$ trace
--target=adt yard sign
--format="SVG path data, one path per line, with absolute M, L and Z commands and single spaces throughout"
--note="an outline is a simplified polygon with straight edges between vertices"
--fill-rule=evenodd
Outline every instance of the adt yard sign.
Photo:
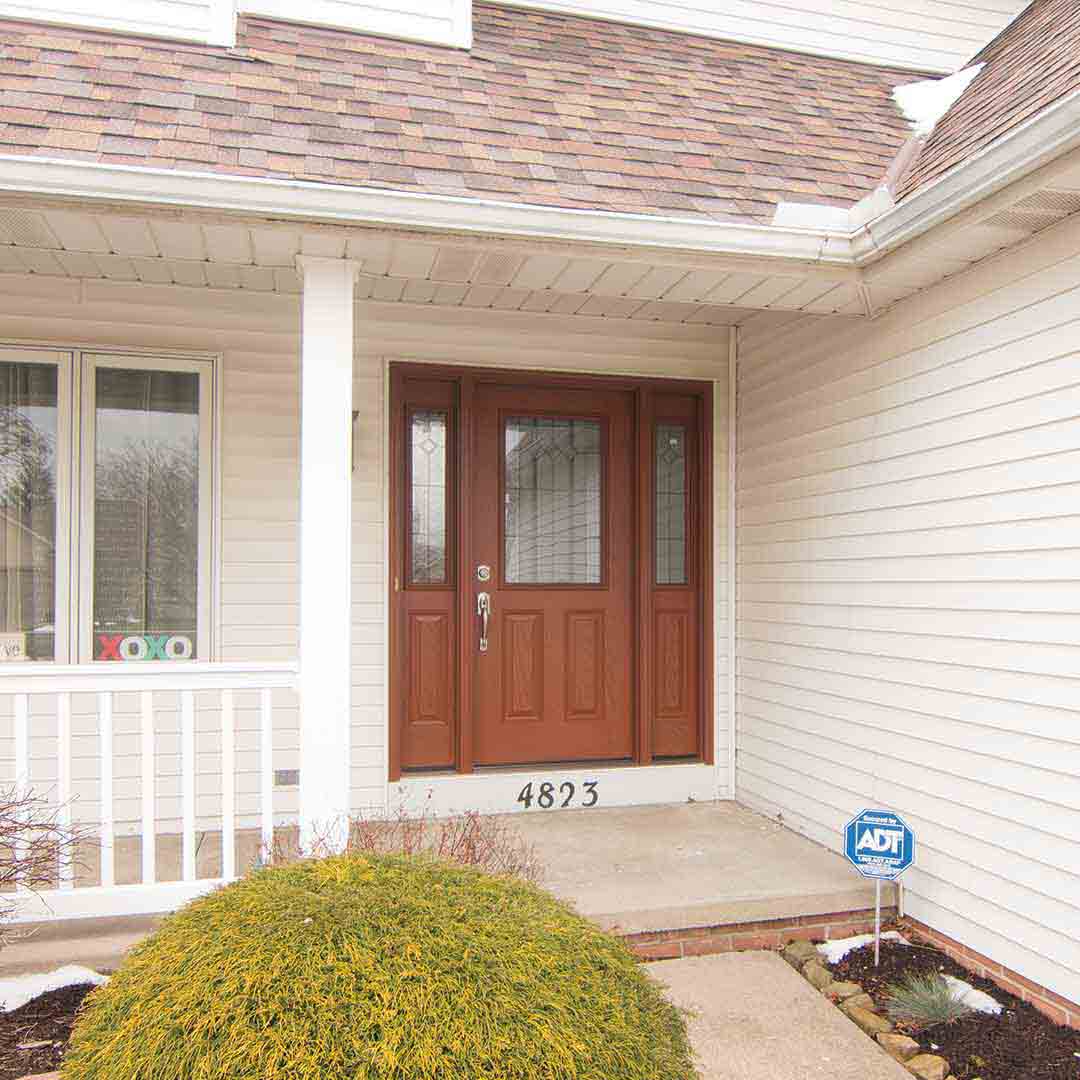
M 845 832 L 845 853 L 847 858 L 864 877 L 880 880 L 895 880 L 913 863 L 915 842 L 913 832 L 899 816 L 888 811 L 866 809 L 848 823 Z

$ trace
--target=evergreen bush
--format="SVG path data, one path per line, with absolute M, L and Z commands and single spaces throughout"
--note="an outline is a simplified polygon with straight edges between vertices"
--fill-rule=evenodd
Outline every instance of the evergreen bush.
M 531 883 L 415 855 L 345 855 L 264 869 L 186 906 L 130 954 L 108 984 L 89 995 L 61 1073 L 63 1080 L 535 1080 L 689 1080 L 694 1076 L 683 1019 L 622 944 Z

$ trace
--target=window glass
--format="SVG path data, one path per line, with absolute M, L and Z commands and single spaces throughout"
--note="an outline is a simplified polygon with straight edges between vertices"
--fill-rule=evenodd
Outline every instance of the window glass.
M 199 377 L 189 372 L 130 370 L 101 366 L 95 368 L 95 390 L 93 656 L 105 660 L 172 660 L 196 657 L 198 637 L 199 497 Z
M 508 417 L 505 430 L 505 572 L 507 583 L 530 584 L 599 584 L 601 580 L 601 429 L 598 421 L 539 417 Z
M 0 363 L 0 662 L 54 659 L 56 631 L 57 475 L 58 391 L 57 367 L 48 364 Z
M 662 423 L 655 427 L 655 571 L 657 585 L 681 585 L 687 583 L 686 534 L 687 504 L 687 480 L 686 427 L 678 424 Z
M 417 410 L 410 415 L 410 452 L 411 506 L 410 581 L 415 584 L 441 584 L 447 580 L 447 413 L 441 411 Z

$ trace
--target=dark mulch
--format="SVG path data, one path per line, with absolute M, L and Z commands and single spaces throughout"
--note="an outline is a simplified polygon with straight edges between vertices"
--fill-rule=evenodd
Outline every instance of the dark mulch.
M 1080 1031 L 1058 1026 L 1030 1005 L 1003 991 L 989 980 L 979 978 L 936 949 L 927 946 L 910 947 L 894 942 L 882 941 L 880 967 L 875 970 L 872 945 L 851 952 L 841 963 L 829 967 L 836 979 L 859 982 L 880 1006 L 885 1004 L 888 985 L 898 982 L 907 971 L 937 971 L 955 976 L 992 995 L 1004 1008 L 999 1017 L 976 1012 L 950 1025 L 942 1025 L 923 1031 L 906 1031 L 927 1051 L 948 1059 L 958 1080 L 1080 1080 Z
M 20 1008 L 7 1013 L 0 1013 L 0 1080 L 14 1080 L 27 1074 L 50 1072 L 58 1068 L 67 1045 L 78 1008 L 94 986 L 87 984 L 68 987 L 41 995 Z M 46 1044 L 30 1049 L 22 1049 L 18 1047 L 38 1043 Z

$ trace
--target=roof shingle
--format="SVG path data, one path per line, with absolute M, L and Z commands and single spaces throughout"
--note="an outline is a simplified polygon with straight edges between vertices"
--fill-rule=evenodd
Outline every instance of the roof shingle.
M 287 178 L 555 206 L 758 222 L 770 220 L 778 200 L 849 206 L 875 187 L 908 133 L 890 92 L 911 73 L 583 18 L 476 4 L 472 52 L 251 18 L 242 19 L 235 51 L 0 21 L 0 152 L 86 159 L 101 162 Z

